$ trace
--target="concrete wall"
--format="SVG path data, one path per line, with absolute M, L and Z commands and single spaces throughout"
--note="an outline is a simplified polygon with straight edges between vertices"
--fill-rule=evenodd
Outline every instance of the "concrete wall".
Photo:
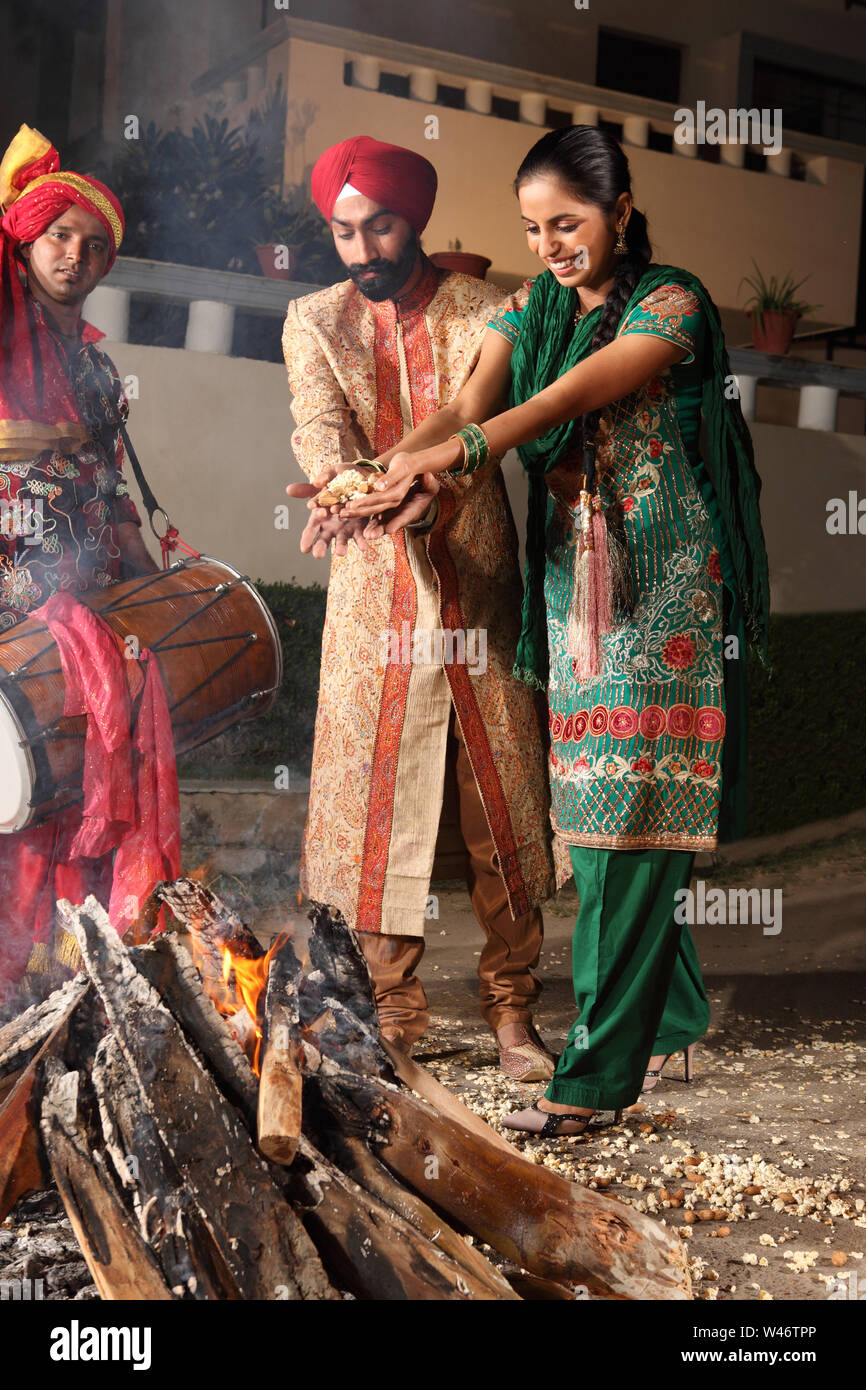
M 105 343 L 123 379 L 133 373 L 138 379 L 139 398 L 131 401 L 129 430 L 151 487 L 185 540 L 199 551 L 234 564 L 255 579 L 296 579 L 300 583 L 326 582 L 327 570 L 298 552 L 298 538 L 303 527 L 302 504 L 292 502 L 293 529 L 280 531 L 274 526 L 275 507 L 290 502 L 283 491 L 287 482 L 303 478 L 290 452 L 290 394 L 282 365 L 181 350 Z M 280 325 L 274 319 L 274 332 L 279 337 Z
M 740 34 L 744 31 L 767 36 L 804 50 L 818 69 L 823 53 L 866 62 L 866 32 L 856 8 L 845 11 L 841 0 L 810 0 L 796 5 L 789 0 L 729 0 L 724 4 L 647 5 L 646 0 L 610 0 L 578 10 L 567 0 L 441 0 L 434 5 L 398 0 L 290 0 L 289 18 L 317 21 L 359 31 L 386 39 L 407 42 L 585 83 L 595 83 L 598 30 L 603 27 L 682 46 L 682 100 L 691 105 L 699 98 L 736 106 Z M 151 0 L 109 0 L 123 38 L 111 60 L 120 67 L 125 108 L 158 120 L 160 108 L 192 109 L 188 83 L 256 37 L 263 15 L 257 0 Z M 282 14 L 273 6 L 271 20 L 278 20 Z
M 815 181 L 804 182 L 631 146 L 627 147 L 636 205 L 648 216 L 656 260 L 684 265 L 702 278 L 719 306 L 735 310 L 749 292 L 740 281 L 753 271 L 753 257 L 766 275 L 792 271 L 797 279 L 809 276 L 802 295 L 821 307 L 810 318 L 815 325 L 848 325 L 854 321 L 859 256 L 863 166 L 846 160 L 823 158 L 814 162 Z M 314 103 L 317 113 L 301 147 L 287 148 L 287 178 L 298 181 L 306 164 L 332 144 L 358 132 L 403 144 L 429 157 L 439 173 L 439 195 L 423 241 L 428 252 L 443 250 L 458 237 L 464 249 L 491 257 L 490 279 L 509 286 L 539 271 L 540 263 L 527 246 L 511 184 L 520 161 L 543 131 L 538 127 L 346 86 L 343 79 L 344 49 L 291 40 L 269 54 L 269 73 L 285 72 L 291 98 Z M 731 344 L 747 340 L 744 317 L 738 330 L 726 321 Z M 432 113 L 438 118 L 438 139 L 425 138 L 425 119 Z
M 232 563 L 255 579 L 326 583 L 329 563 L 299 555 L 298 542 L 305 518 L 303 504 L 293 503 L 289 531 L 274 528 L 274 509 L 285 501 L 284 484 L 302 476 L 290 452 L 290 397 L 283 366 L 178 350 L 106 343 L 123 377 L 137 375 L 139 398 L 131 403 L 130 431 L 151 486 L 186 540 L 200 551 Z M 827 534 L 827 500 L 854 492 L 866 499 L 866 438 L 757 423 L 752 428 L 758 466 L 764 482 L 763 514 L 771 567 L 773 607 L 780 613 L 866 609 L 866 536 Z M 520 535 L 525 525 L 525 484 L 518 460 L 511 454 L 504 470 Z

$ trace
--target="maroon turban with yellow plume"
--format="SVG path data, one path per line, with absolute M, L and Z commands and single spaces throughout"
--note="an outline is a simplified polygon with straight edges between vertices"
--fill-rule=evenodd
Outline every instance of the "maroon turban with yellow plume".
M 330 221 L 339 195 L 346 184 L 375 203 L 403 217 L 421 234 L 431 216 L 437 188 L 437 175 L 433 166 L 427 159 L 411 150 L 376 140 L 368 136 L 357 136 L 331 147 L 322 154 L 314 166 L 311 178 L 312 197 L 322 215 Z
M 58 151 L 37 131 L 23 124 L 0 162 L 0 393 L 0 461 L 33 457 L 47 448 L 71 454 L 90 437 L 52 334 L 34 313 L 25 289 L 16 248 L 39 237 L 73 202 L 98 218 L 109 235 L 108 270 L 114 262 L 125 230 L 122 210 L 116 196 L 100 181 L 69 171 L 61 172 Z

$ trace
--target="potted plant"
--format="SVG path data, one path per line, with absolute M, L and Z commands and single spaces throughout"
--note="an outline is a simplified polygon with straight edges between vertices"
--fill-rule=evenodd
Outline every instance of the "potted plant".
M 301 182 L 281 193 L 282 155 L 287 106 L 279 82 L 261 110 L 254 109 L 245 128 L 229 129 L 228 122 L 209 113 L 187 133 L 178 128 L 163 132 L 152 123 L 142 129 L 139 140 L 128 142 L 112 163 L 94 170 L 118 193 L 126 214 L 124 256 L 253 274 L 257 268 L 269 276 L 331 285 L 346 275 L 336 253 L 331 232 L 309 200 L 307 169 Z M 316 109 L 306 102 L 295 123 L 299 130 Z M 159 305 L 160 317 L 171 316 L 171 306 Z
M 244 273 L 253 271 L 255 260 L 249 238 L 251 228 L 261 226 L 263 197 L 267 186 L 263 162 L 255 147 L 244 140 L 243 132 L 208 114 L 187 134 L 178 128 L 162 133 L 152 123 L 142 131 L 140 140 L 129 143 L 116 160 L 111 184 L 124 206 L 127 228 L 122 252 L 128 256 Z
M 449 242 L 449 248 L 447 252 L 434 253 L 429 258 L 434 265 L 442 269 L 460 272 L 483 280 L 486 276 L 487 271 L 492 263 L 490 259 L 479 254 L 463 252 L 460 240 Z
M 298 278 L 302 267 L 312 267 L 321 257 L 326 248 L 324 234 L 328 230 L 317 211 L 309 202 L 304 187 L 297 186 L 290 189 L 286 198 L 272 190 L 268 191 L 263 199 L 261 228 L 265 239 L 253 246 L 262 272 L 266 277 L 286 280 Z
M 788 351 L 798 320 L 804 314 L 822 306 L 794 299 L 796 292 L 809 276 L 794 284 L 790 271 L 779 284 L 775 276 L 767 283 L 753 259 L 756 277 L 743 277 L 740 284 L 744 282 L 754 291 L 745 306 L 751 322 L 753 345 L 756 350 L 781 355 Z

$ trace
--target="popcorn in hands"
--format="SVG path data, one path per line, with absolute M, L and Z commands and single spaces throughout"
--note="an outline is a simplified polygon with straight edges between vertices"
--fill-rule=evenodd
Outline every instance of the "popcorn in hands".
M 337 505 L 369 493 L 373 488 L 374 478 L 365 476 L 353 467 L 336 475 L 317 496 L 315 500 L 318 505 L 325 506 Z

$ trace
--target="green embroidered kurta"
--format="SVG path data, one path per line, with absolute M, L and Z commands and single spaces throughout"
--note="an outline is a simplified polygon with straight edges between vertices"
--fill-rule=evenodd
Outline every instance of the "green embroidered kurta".
M 726 536 L 713 490 L 699 456 L 704 311 L 696 294 L 673 280 L 652 290 L 625 316 L 617 334 L 650 333 L 686 348 L 686 358 L 602 411 L 597 448 L 598 485 L 605 509 L 620 508 L 636 602 L 633 616 L 603 638 L 604 662 L 602 675 L 578 682 L 566 646 L 566 629 L 573 596 L 581 463 L 571 455 L 545 476 L 549 491 L 545 536 L 545 592 L 549 653 L 551 821 L 555 832 L 566 844 L 595 848 L 707 850 L 717 846 L 721 820 L 722 838 L 742 832 L 745 639 Z M 500 314 L 490 325 L 516 343 L 521 313 Z M 735 635 L 735 661 L 724 661 L 725 632 Z

